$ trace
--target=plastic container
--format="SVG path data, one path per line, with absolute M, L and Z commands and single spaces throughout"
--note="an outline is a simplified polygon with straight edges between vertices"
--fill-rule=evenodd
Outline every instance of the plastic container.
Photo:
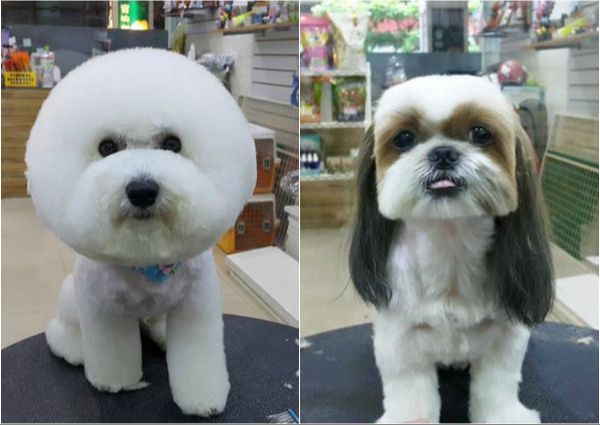
M 32 88 L 38 87 L 37 86 L 36 72 L 22 72 L 8 71 L 3 73 L 6 88 L 7 87 Z
M 42 74 L 41 79 L 41 83 L 43 88 L 52 88 L 54 85 L 54 65 L 55 59 L 54 52 L 49 50 L 49 46 L 45 46 L 44 51 L 40 56 L 40 63 Z

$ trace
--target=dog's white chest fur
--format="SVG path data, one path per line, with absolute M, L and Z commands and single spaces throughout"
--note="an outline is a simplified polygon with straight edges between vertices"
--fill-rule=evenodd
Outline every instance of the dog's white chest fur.
M 154 282 L 132 267 L 121 266 L 95 261 L 78 255 L 74 273 L 75 280 L 80 287 L 77 291 L 80 297 L 85 297 L 88 304 L 95 305 L 104 312 L 115 316 L 140 318 L 159 315 L 180 302 L 189 291 L 191 285 L 197 278 L 196 268 L 201 267 L 200 260 L 196 259 L 182 262 L 173 276 L 161 283 Z
M 381 313 L 386 317 L 375 329 L 385 332 L 398 332 L 398 326 L 426 353 L 430 354 L 433 361 L 447 363 L 467 360 L 485 344 L 486 334 L 492 331 L 496 312 L 492 293 L 486 283 L 486 254 L 493 240 L 494 224 L 492 217 L 454 220 L 406 220 L 403 228 L 391 248 L 388 266 L 388 274 L 393 293 L 392 301 L 388 309 Z

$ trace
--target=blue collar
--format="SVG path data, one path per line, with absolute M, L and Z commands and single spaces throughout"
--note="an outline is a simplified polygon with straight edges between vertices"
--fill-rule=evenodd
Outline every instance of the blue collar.
M 137 271 L 141 273 L 149 280 L 155 283 L 162 283 L 166 281 L 175 274 L 177 269 L 181 263 L 177 262 L 178 263 L 160 265 L 160 264 L 143 267 L 132 267 Z

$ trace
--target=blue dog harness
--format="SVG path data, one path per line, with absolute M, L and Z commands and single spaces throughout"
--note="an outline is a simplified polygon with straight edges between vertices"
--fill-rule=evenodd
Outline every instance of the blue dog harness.
M 143 267 L 134 267 L 135 270 L 141 273 L 149 280 L 155 283 L 163 283 L 173 276 L 181 263 L 177 262 L 178 263 L 161 265 L 160 264 Z

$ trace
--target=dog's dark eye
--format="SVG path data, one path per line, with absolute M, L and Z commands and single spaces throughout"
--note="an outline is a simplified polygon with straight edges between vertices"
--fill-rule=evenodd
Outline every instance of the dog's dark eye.
M 414 133 L 408 130 L 404 130 L 397 134 L 393 140 L 394 146 L 401 151 L 406 151 L 410 149 L 415 145 L 415 141 L 416 137 Z
M 164 150 L 169 150 L 176 153 L 180 151 L 181 149 L 181 141 L 175 136 L 167 136 L 161 143 L 160 148 Z
M 469 134 L 469 138 L 471 143 L 478 146 L 484 146 L 488 144 L 492 139 L 492 134 L 489 130 L 484 127 L 480 126 L 476 126 L 471 129 Z
M 102 157 L 106 157 L 119 151 L 119 148 L 116 142 L 110 139 L 106 139 L 102 141 L 101 141 L 98 147 L 98 151 Z

